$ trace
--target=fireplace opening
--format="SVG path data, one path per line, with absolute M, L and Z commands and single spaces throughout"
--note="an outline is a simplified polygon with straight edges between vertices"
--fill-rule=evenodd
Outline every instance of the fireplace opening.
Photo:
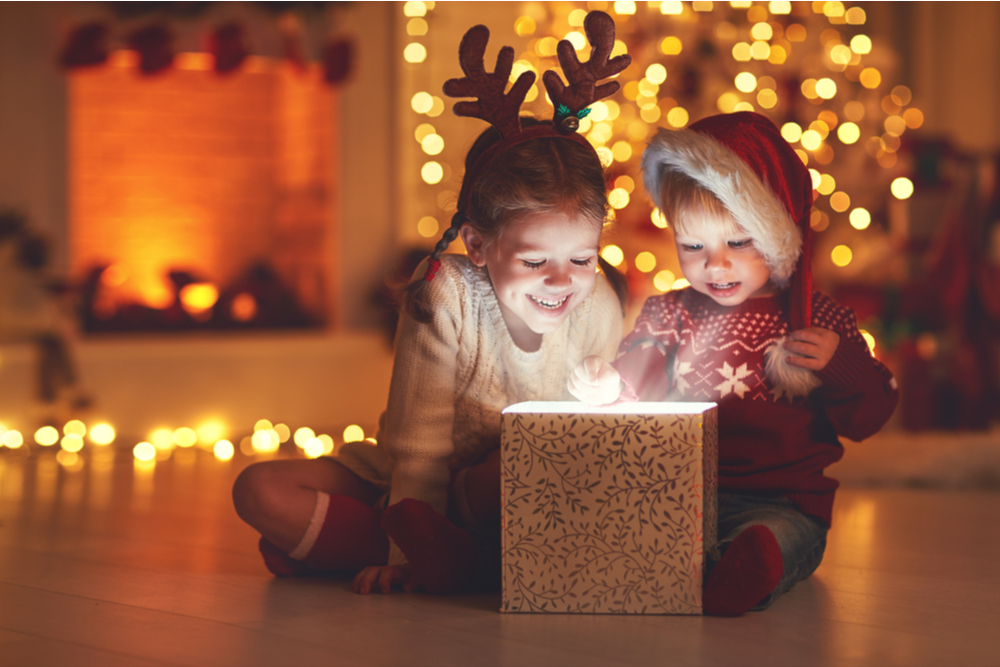
M 299 68 L 287 62 L 252 56 L 238 73 L 217 75 L 210 54 L 179 53 L 172 69 L 152 77 L 140 74 L 135 52 L 119 50 L 104 67 L 76 70 L 69 74 L 70 271 L 82 284 L 84 332 L 322 327 L 332 320 L 336 305 L 330 281 L 335 225 L 336 91 L 324 83 L 320 70 Z

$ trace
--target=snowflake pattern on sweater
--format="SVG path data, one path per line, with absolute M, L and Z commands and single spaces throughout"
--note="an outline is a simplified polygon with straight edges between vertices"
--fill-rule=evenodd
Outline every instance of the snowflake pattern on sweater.
M 814 292 L 812 325 L 832 330 L 840 336 L 839 346 L 827 366 L 816 374 L 822 385 L 806 396 L 790 396 L 771 383 L 765 372 L 767 349 L 789 334 L 786 294 L 748 300 L 734 308 L 721 305 L 690 288 L 648 298 L 632 332 L 623 340 L 615 363 L 625 384 L 623 399 L 650 401 L 709 401 L 719 403 L 719 490 L 786 496 L 803 511 L 829 523 L 836 481 L 823 475 L 824 469 L 843 455 L 838 435 L 861 441 L 878 431 L 890 417 L 899 397 L 891 372 L 871 355 L 858 329 L 854 313 L 822 293 Z

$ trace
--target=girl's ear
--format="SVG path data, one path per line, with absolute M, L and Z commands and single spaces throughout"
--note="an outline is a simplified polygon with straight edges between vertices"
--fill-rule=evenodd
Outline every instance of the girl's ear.
M 463 224 L 460 229 L 459 233 L 466 248 L 467 254 L 469 258 L 475 266 L 482 267 L 486 265 L 485 241 L 480 233 L 475 230 L 470 224 Z

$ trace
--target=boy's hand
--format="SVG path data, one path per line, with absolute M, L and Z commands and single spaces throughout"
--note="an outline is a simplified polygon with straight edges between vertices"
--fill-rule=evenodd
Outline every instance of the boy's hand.
M 586 358 L 575 368 L 568 381 L 568 389 L 572 396 L 589 405 L 605 405 L 615 402 L 621 393 L 620 376 L 616 369 L 599 356 L 594 355 Z
M 410 592 L 420 587 L 413 574 L 412 569 L 409 564 L 368 566 L 356 575 L 353 581 L 353 588 L 355 593 L 366 595 L 373 591 L 389 594 L 393 587 L 401 586 L 404 591 Z
M 836 351 L 839 344 L 840 336 L 836 332 L 820 327 L 812 327 L 791 332 L 783 347 L 793 355 L 786 358 L 789 364 L 815 371 L 819 371 L 825 368 Z

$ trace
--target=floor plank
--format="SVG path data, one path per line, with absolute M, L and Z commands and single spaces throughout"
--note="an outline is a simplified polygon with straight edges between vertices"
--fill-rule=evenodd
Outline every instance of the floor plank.
M 851 487 L 839 492 L 827 554 L 817 573 L 767 610 L 737 618 L 501 614 L 499 593 L 440 597 L 418 594 L 356 596 L 345 578 L 276 579 L 267 574 L 256 553 L 256 534 L 235 517 L 229 496 L 232 481 L 249 458 L 222 464 L 201 451 L 187 451 L 148 470 L 134 464 L 128 452 L 95 452 L 71 469 L 61 466 L 45 452 L 27 458 L 0 454 L 0 665 L 625 665 L 663 663 L 689 665 L 995 665 L 1000 654 L 1000 570 L 1000 493 Z

